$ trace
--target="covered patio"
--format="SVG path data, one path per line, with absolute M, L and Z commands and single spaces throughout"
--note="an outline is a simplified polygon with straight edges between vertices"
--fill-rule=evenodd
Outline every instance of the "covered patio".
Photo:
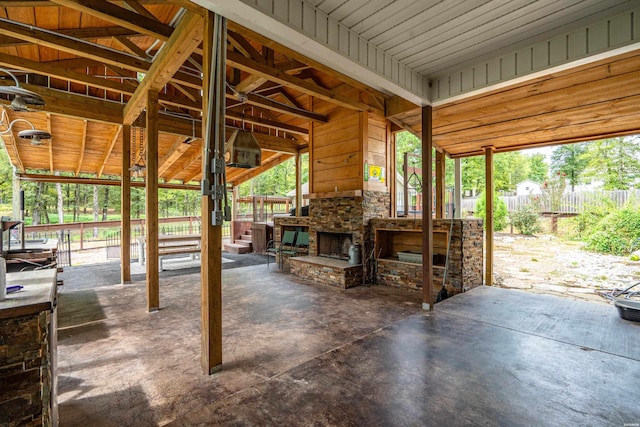
M 639 325 L 619 319 L 613 305 L 490 287 L 478 288 L 439 303 L 433 313 L 421 310 L 421 294 L 378 285 L 341 290 L 299 280 L 263 264 L 232 269 L 232 261 L 223 270 L 224 370 L 213 376 L 203 376 L 193 361 L 199 357 L 199 308 L 192 302 L 199 300 L 198 272 L 182 275 L 161 272 L 162 309 L 150 316 L 144 309 L 145 291 L 141 276 L 131 285 L 118 284 L 117 263 L 73 267 L 65 271 L 65 286 L 59 297 L 59 405 L 61 425 L 446 425 L 457 424 L 526 426 L 533 425 L 625 425 L 640 421 L 640 394 L 635 374 L 640 364 Z
M 128 245 L 122 245 L 121 263 L 69 269 L 59 296 L 58 399 L 61 425 L 321 424 L 325 425 L 566 424 L 637 424 L 640 420 L 636 372 L 640 358 L 637 325 L 619 320 L 612 306 L 490 288 L 493 280 L 493 233 L 483 235 L 480 221 L 444 220 L 445 159 L 481 155 L 486 159 L 487 229 L 492 230 L 494 153 L 640 133 L 640 2 L 635 0 L 539 0 L 470 2 L 197 0 L 145 1 L 0 1 L 0 64 L 3 68 L 0 133 L 19 180 L 115 185 L 122 187 L 122 240 L 130 240 L 130 187 L 146 187 L 146 267 L 144 277 L 132 275 Z M 223 263 L 221 223 L 235 219 L 227 207 L 239 184 L 290 158 L 296 162 L 296 208 L 301 208 L 301 156 L 309 152 L 309 217 L 295 216 L 281 222 L 275 240 L 289 227 L 309 232 L 309 255 L 321 255 L 321 237 L 359 244 L 365 254 L 385 255 L 392 285 L 378 286 L 371 256 L 358 264 L 357 287 L 339 290 L 259 265 L 230 268 Z M 202 203 L 201 268 L 184 275 L 158 271 L 158 188 L 201 189 Z M 396 217 L 396 132 L 409 131 L 422 138 L 424 200 L 434 201 L 434 215 L 424 215 L 419 223 Z M 457 295 L 435 306 L 437 290 L 433 256 L 446 247 L 448 232 L 457 235 L 458 256 L 474 268 L 473 282 L 466 282 L 461 260 L 456 283 L 442 283 Z M 395 288 L 397 252 L 418 251 L 422 259 L 405 272 L 417 293 Z M 244 153 L 225 143 L 241 133 L 255 139 Z M 26 129 L 50 135 L 48 142 L 24 139 Z M 20 396 L 8 394 L 0 404 L 18 411 Z M 455 161 L 456 199 L 460 198 L 461 169 Z M 18 416 L 55 423 L 38 411 Z M 43 371 L 56 364 L 45 359 Z

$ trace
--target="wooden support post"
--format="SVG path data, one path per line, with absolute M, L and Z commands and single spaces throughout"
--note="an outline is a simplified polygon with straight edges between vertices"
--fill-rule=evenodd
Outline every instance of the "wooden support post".
M 158 95 L 156 91 L 150 90 L 147 95 L 146 114 L 146 203 L 145 211 L 146 223 L 145 231 L 146 239 L 146 274 L 147 308 L 150 313 L 159 309 L 159 287 L 158 232 L 159 228 L 158 199 Z
M 203 193 L 201 207 L 202 228 L 201 277 L 201 365 L 205 374 L 210 375 L 220 370 L 222 365 L 222 225 L 213 225 L 213 217 L 216 206 L 211 196 Z M 224 65 L 220 68 L 215 55 L 221 55 L 226 47 L 226 26 L 225 19 L 208 11 L 204 17 L 203 64 L 203 133 L 206 140 L 203 146 L 203 180 L 208 186 L 214 183 L 214 177 L 207 161 L 214 156 L 215 136 L 224 139 L 224 129 L 214 128 L 224 123 L 224 96 L 215 98 L 215 92 L 225 94 Z M 210 88 L 213 82 L 214 88 Z
M 295 209 L 295 216 L 301 216 L 302 212 L 301 213 L 302 203 L 302 197 L 301 168 L 302 170 L 301 157 L 302 157 L 300 151 L 297 151 L 295 158 L 295 182 L 296 188 Z
M 130 139 L 131 129 L 131 125 L 124 125 L 122 131 L 122 168 L 121 175 L 122 179 L 121 186 L 121 276 L 121 283 L 126 284 L 131 282 L 131 267 L 130 263 L 131 257 L 130 251 L 131 233 L 131 217 L 130 213 L 131 203 L 131 195 L 130 191 L 131 185 L 130 171 L 131 143 Z
M 458 219 L 462 218 L 462 182 L 461 159 L 457 157 L 454 161 L 454 203 L 455 213 L 454 217 Z
M 435 184 L 436 190 L 435 207 L 435 211 L 436 217 L 441 219 L 445 217 L 445 156 L 443 152 L 436 151 L 436 163 Z
M 405 151 L 404 156 L 403 170 L 404 178 L 404 201 L 403 199 L 404 206 L 404 217 L 408 217 L 410 209 L 409 202 L 410 204 L 409 191 L 409 184 L 408 186 L 409 180 L 409 153 Z M 417 197 L 416 199 L 416 206 L 417 204 Z
M 423 281 L 422 285 L 423 289 L 423 309 L 432 311 L 434 302 L 433 294 L 434 289 L 433 278 L 433 220 L 432 211 L 433 189 L 433 155 L 432 150 L 433 146 L 432 135 L 432 107 L 429 105 L 422 108 L 422 148 L 423 164 L 422 173 L 423 193 L 425 196 L 423 200 L 422 217 L 422 249 Z
M 494 201 L 493 154 L 493 147 L 485 147 L 485 179 L 486 183 L 485 188 L 486 203 L 485 207 L 486 211 L 485 215 L 486 221 L 486 260 L 485 285 L 492 286 L 493 282 L 493 261 L 494 239 L 494 234 L 493 230 L 494 226 Z
M 83 249 L 84 239 L 84 224 L 82 223 L 80 223 L 80 248 L 81 252 L 84 248 Z

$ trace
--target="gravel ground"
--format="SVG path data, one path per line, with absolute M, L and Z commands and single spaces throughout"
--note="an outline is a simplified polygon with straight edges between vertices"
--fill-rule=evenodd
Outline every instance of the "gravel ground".
M 630 260 L 629 256 L 624 257 L 594 253 L 582 249 L 583 243 L 561 240 L 552 235 L 528 236 L 497 233 L 495 240 L 495 257 L 494 270 L 495 284 L 502 287 L 523 289 L 541 293 L 561 294 L 589 300 L 604 300 L 593 292 L 600 289 L 625 288 L 640 280 L 640 262 Z

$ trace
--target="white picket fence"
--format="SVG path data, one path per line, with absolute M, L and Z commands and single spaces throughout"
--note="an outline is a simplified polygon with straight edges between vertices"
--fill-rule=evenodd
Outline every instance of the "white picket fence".
M 616 206 L 621 207 L 633 200 L 640 202 L 640 190 L 622 190 L 602 191 L 580 192 L 568 192 L 564 194 L 560 202 L 560 207 L 559 212 L 564 213 L 580 213 L 594 206 L 602 206 L 609 200 L 613 202 Z M 515 211 L 530 203 L 533 196 L 526 195 L 522 196 L 502 196 L 509 212 Z M 462 198 L 462 212 L 474 212 L 477 198 Z M 552 212 L 551 206 L 542 204 L 541 209 L 542 212 Z

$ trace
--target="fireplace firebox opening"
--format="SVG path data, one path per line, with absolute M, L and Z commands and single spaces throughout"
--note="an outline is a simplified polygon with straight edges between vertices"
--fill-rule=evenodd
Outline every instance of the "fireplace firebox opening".
M 318 256 L 345 260 L 349 260 L 349 249 L 353 241 L 353 235 L 349 233 L 317 232 L 317 246 Z

